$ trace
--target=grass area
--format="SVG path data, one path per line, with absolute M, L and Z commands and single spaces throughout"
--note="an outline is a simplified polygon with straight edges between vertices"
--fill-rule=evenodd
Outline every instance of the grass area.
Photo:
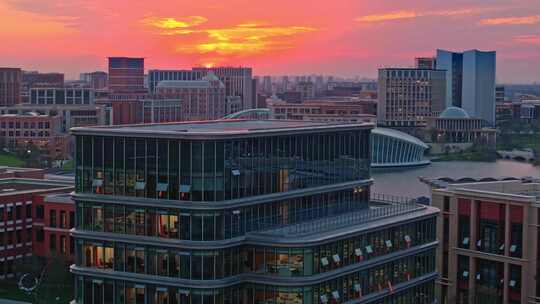
M 32 300 L 31 296 L 20 290 L 17 285 L 16 282 L 10 281 L 3 281 L 1 282 L 0 283 L 0 299 L 7 299 L 11 300 L 22 301 L 31 302 Z
M 536 149 L 540 149 L 540 134 L 537 133 L 533 134 L 502 134 L 498 139 L 497 149 L 500 150 L 525 149 L 524 148 Z
M 46 284 L 40 287 L 38 298 L 39 297 L 38 303 L 51 304 L 69 304 L 74 298 L 74 289 L 72 285 L 61 287 L 57 285 L 52 287 L 50 284 Z M 32 296 L 19 289 L 17 283 L 13 281 L 2 281 L 0 284 L 0 299 L 6 299 L 18 301 L 23 301 L 31 303 L 35 302 Z M 58 296 L 59 300 L 55 300 Z
M 497 154 L 493 151 L 477 147 L 473 147 L 469 149 L 462 152 L 445 154 L 438 156 L 434 159 L 431 160 L 435 162 L 438 161 L 468 161 L 491 162 L 495 162 L 497 158 Z
M 13 155 L 4 153 L 0 153 L 0 166 L 5 166 L 20 167 L 24 167 L 25 165 L 25 161 Z

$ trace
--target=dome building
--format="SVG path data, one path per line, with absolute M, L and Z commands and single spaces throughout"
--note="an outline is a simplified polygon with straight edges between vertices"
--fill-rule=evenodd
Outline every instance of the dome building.
M 436 118 L 431 120 L 429 126 L 434 132 L 432 135 L 432 140 L 437 143 L 470 143 L 487 144 L 494 147 L 496 140 L 496 129 L 490 128 L 488 122 L 480 118 L 471 117 L 464 109 L 457 107 L 448 107 Z

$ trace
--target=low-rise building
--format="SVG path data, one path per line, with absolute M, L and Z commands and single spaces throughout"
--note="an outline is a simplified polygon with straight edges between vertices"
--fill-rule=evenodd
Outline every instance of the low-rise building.
M 49 161 L 63 159 L 67 157 L 68 134 L 61 132 L 61 116 L 42 115 L 35 113 L 26 113 L 24 114 L 6 114 L 0 115 L 0 137 L 4 137 L 7 146 L 13 149 L 26 149 L 27 147 L 34 146 L 38 148 L 44 160 Z
M 27 262 L 29 257 L 34 254 L 34 244 L 38 249 L 42 240 L 42 234 L 39 233 L 41 225 L 38 220 L 44 217 L 44 207 L 36 206 L 35 201 L 39 199 L 40 195 L 55 193 L 66 193 L 72 191 L 74 187 L 72 183 L 68 183 L 56 181 L 50 181 L 39 179 L 13 178 L 4 178 L 0 180 L 0 279 L 14 277 L 17 272 L 17 267 L 23 263 Z M 47 251 L 40 251 L 41 255 Z
M 480 118 L 470 117 L 464 109 L 456 107 L 449 107 L 442 112 L 438 117 L 430 119 L 428 127 L 434 132 L 431 139 L 434 143 L 441 144 L 459 144 L 466 143 L 487 145 L 490 147 L 495 147 L 497 130 L 490 127 L 488 122 Z
M 437 220 L 437 234 L 440 241 L 437 253 L 437 268 L 440 275 L 437 286 L 440 303 L 538 303 L 540 298 L 540 267 L 539 258 L 540 230 L 539 226 L 540 208 L 540 183 L 531 179 L 450 184 L 440 182 L 432 184 L 432 204 L 442 211 Z
M 273 97 L 267 100 L 267 106 L 270 110 L 273 119 L 302 120 L 324 122 L 375 122 L 376 118 L 376 102 L 372 100 L 362 100 L 358 98 L 336 97 L 328 97 L 323 99 L 311 100 L 305 101 L 301 103 L 289 103 Z

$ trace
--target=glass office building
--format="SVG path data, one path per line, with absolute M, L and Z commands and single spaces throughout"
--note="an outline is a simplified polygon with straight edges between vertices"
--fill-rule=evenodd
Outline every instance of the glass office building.
M 371 198 L 370 159 L 370 124 L 331 124 L 297 121 L 224 121 L 105 127 L 76 128 L 72 130 L 76 138 L 76 227 L 73 232 L 76 242 L 76 262 L 71 269 L 76 278 L 76 303 L 236 304 L 371 303 L 431 303 L 434 296 L 436 232 L 434 223 L 438 210 L 408 200 L 397 202 Z

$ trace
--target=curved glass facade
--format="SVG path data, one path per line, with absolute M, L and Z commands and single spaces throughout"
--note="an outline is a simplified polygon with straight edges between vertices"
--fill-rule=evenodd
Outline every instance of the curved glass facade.
M 162 136 L 158 129 L 154 136 L 110 131 L 105 127 L 76 131 L 76 227 L 73 233 L 76 240 L 76 264 L 71 267 L 77 281 L 76 302 L 80 304 L 96 303 L 223 304 L 322 304 L 369 300 L 370 302 L 412 299 L 423 293 L 427 299 L 433 299 L 434 259 L 436 245 L 434 220 L 437 213 L 429 207 L 406 203 L 386 207 L 384 202 L 370 203 L 370 125 L 347 125 L 315 131 L 308 127 L 285 131 L 279 128 L 254 132 L 247 128 L 226 136 Z M 286 126 L 287 122 L 272 123 Z
M 424 152 L 429 147 L 418 139 L 399 131 L 383 128 L 376 128 L 372 133 L 372 160 L 371 165 L 373 168 L 382 167 L 392 167 L 413 166 L 429 164 L 429 161 L 424 159 Z

